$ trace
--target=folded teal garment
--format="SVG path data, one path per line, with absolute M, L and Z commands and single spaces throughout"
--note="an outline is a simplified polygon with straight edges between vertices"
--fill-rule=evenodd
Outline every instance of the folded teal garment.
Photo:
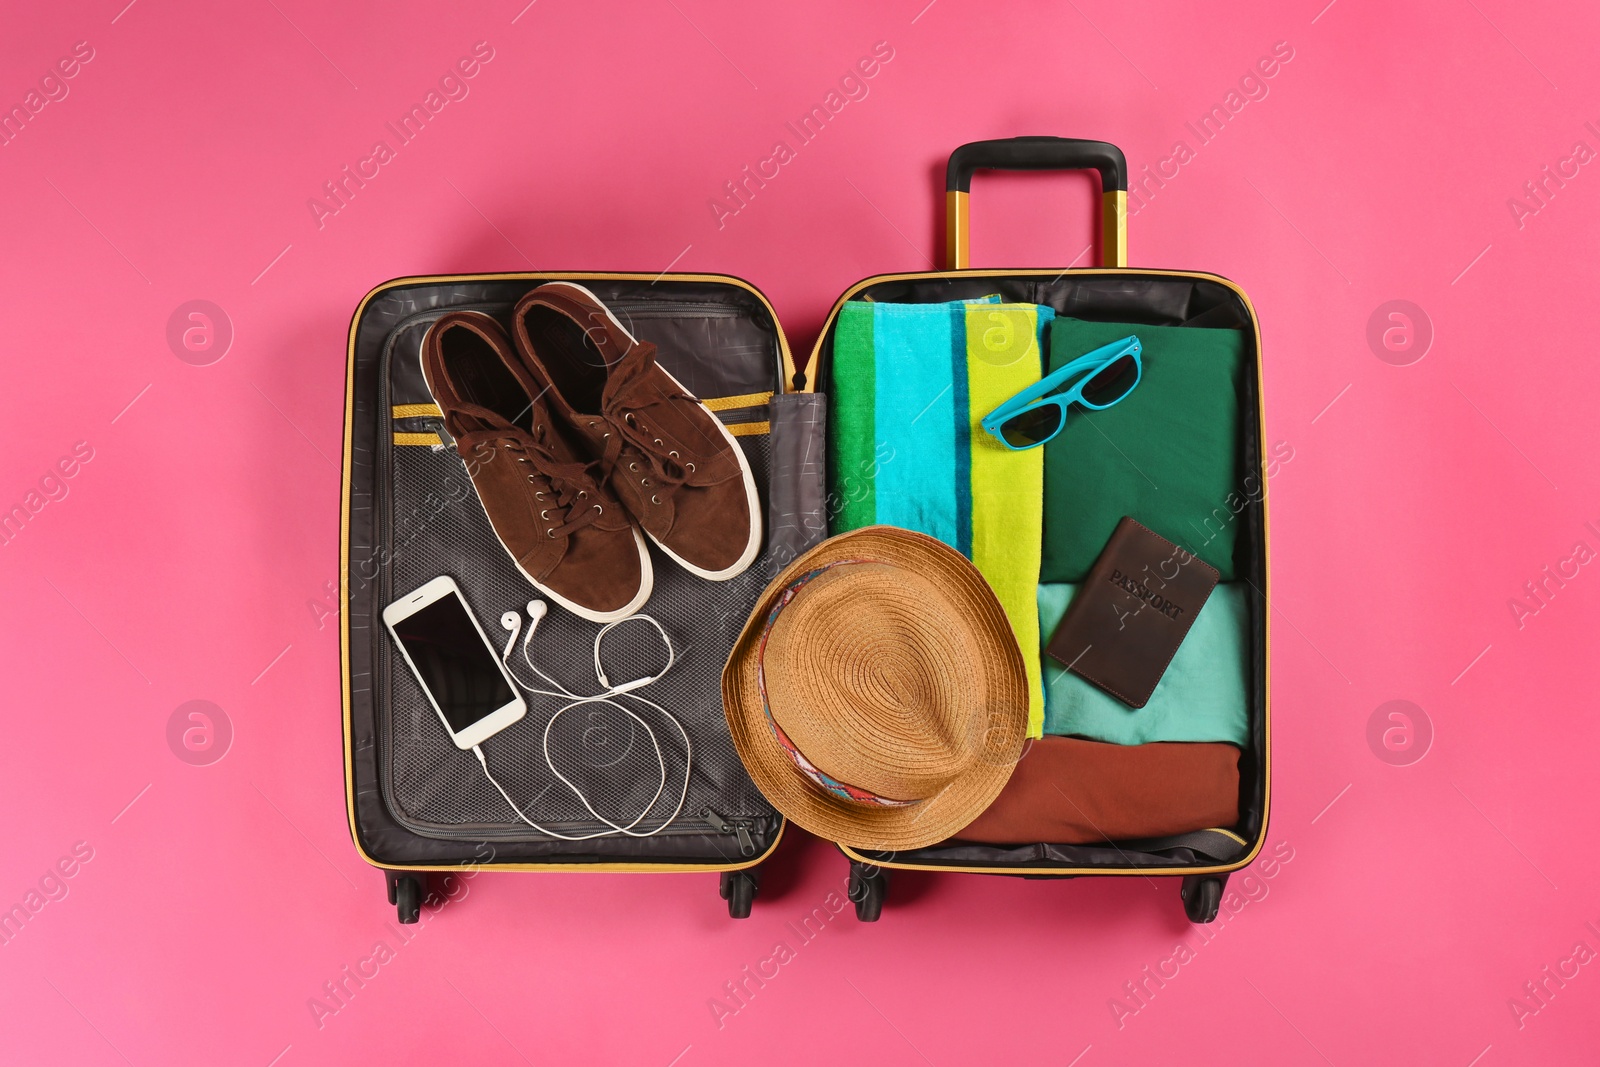
M 953 341 L 959 337 L 963 368 L 965 359 L 964 304 L 875 304 L 873 343 L 875 351 L 875 422 L 879 441 L 892 447 L 892 459 L 882 464 L 877 475 L 877 522 L 923 532 L 970 555 L 971 488 L 960 476 L 966 464 L 969 445 L 965 432 L 966 412 L 966 376 L 953 374 Z
M 1248 739 L 1248 640 L 1249 630 L 1248 583 L 1220 583 L 1212 592 L 1144 708 L 1131 708 L 1044 655 L 1045 734 L 1076 736 L 1109 743 L 1130 745 L 1154 742 L 1226 742 L 1243 747 Z M 1047 643 L 1076 592 L 1076 584 L 1040 584 L 1037 594 L 1042 648 Z

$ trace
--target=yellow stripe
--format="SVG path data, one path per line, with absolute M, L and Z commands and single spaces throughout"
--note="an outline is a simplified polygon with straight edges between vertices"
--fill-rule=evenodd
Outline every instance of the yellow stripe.
M 729 433 L 736 437 L 768 434 L 770 430 L 770 421 L 765 421 L 727 424 L 725 426 Z
M 774 393 L 766 392 L 731 396 L 707 398 L 702 399 L 701 403 L 711 411 L 719 411 L 764 405 L 769 402 Z
M 969 484 L 959 498 L 971 501 L 971 561 L 989 582 L 1009 621 L 1023 653 L 1028 685 L 1027 738 L 1043 736 L 1045 706 L 1039 649 L 1040 639 L 1037 591 L 1043 528 L 1044 449 L 1009 450 L 982 429 L 981 418 L 1007 399 L 1039 380 L 1041 365 L 1037 312 L 1032 305 L 968 304 L 966 309 L 964 335 L 958 341 L 965 356 L 969 410 L 956 415 L 967 421 L 971 443 Z
M 396 432 L 393 436 L 393 444 L 398 445 L 426 445 L 430 446 L 441 445 L 442 441 L 438 434 L 429 432 L 419 433 Z
M 423 417 L 442 417 L 442 410 L 435 404 L 415 404 L 393 405 L 392 410 L 392 418 L 397 419 Z

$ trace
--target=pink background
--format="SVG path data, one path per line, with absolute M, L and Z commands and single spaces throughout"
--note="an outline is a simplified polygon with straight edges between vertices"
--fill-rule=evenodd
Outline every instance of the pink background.
M 109 1064 L 402 1062 L 736 1064 L 841 1058 L 884 1064 L 1192 1062 L 1542 1064 L 1600 1058 L 1600 922 L 1600 850 L 1595 850 L 1597 568 L 1574 561 L 1537 603 L 1523 585 L 1600 543 L 1592 308 L 1600 175 L 1581 165 L 1519 222 L 1507 200 L 1600 135 L 1593 5 L 1324 0 L 1201 11 L 1189 3 L 992 5 L 960 0 L 779 6 L 690 0 L 589 4 L 510 0 L 365 9 L 301 0 L 216 5 L 113 1 L 17 7 L 0 38 L 0 105 L 17 105 L 82 40 L 93 53 L 0 151 L 0 283 L 8 444 L 0 453 L 0 507 L 41 505 L 0 550 L 0 669 L 5 676 L 0 908 L 63 886 L 0 951 L 0 1062 Z M 1264 325 L 1269 432 L 1295 453 L 1272 481 L 1275 789 L 1269 847 L 1281 861 L 1234 876 L 1224 918 L 1201 934 L 1182 918 L 1175 881 L 899 877 L 879 925 L 841 915 L 803 946 L 787 928 L 841 888 L 846 863 L 829 845 L 792 833 L 748 922 L 729 922 L 711 876 L 480 876 L 400 941 L 381 884 L 350 845 L 342 793 L 335 583 L 345 335 L 350 312 L 369 287 L 398 274 L 542 268 L 729 271 L 769 293 L 797 350 L 808 351 L 833 297 L 864 274 L 927 267 L 941 237 L 943 157 L 964 140 L 1029 133 L 1102 137 L 1122 145 L 1136 173 L 1184 140 L 1194 154 L 1130 221 L 1132 264 L 1215 270 L 1251 293 Z M 983 175 L 974 185 L 975 265 L 1087 264 L 1093 187 L 1081 177 Z M 480 40 L 494 56 L 427 128 L 320 227 L 307 203 Z M 883 40 L 894 56 L 819 136 L 721 228 L 707 203 Z M 168 747 L 167 720 L 190 699 L 220 706 L 235 734 L 221 761 L 193 767 Z M 168 347 L 168 316 L 195 298 L 221 306 L 235 334 L 222 359 L 196 367 Z M 1396 367 L 1368 346 L 1368 317 L 1397 298 L 1420 306 L 1435 335 L 1421 361 Z M 1184 125 L 1220 102 L 1278 41 L 1293 52 L 1210 144 Z M 1368 720 L 1389 700 L 1413 701 L 1434 733 L 1427 752 L 1368 743 Z M 381 940 L 395 956 L 321 1027 L 306 1003 Z M 722 1025 L 708 1004 L 783 939 L 796 957 Z M 1123 990 L 1182 943 L 1193 955 L 1141 1005 Z M 79 841 L 93 857 L 59 883 L 46 877 Z M 79 441 L 93 456 L 60 482 L 46 477 Z

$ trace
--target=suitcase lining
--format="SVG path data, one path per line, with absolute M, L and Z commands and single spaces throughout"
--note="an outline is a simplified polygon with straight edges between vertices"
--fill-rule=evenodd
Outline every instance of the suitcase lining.
M 728 737 L 720 700 L 721 663 L 758 593 L 791 549 L 771 535 L 765 556 L 735 580 L 708 587 L 653 549 L 658 589 L 645 610 L 663 621 L 679 646 L 679 664 L 646 694 L 674 711 L 694 736 L 694 769 L 682 815 L 659 836 L 568 842 L 542 837 L 516 820 L 467 754 L 453 747 L 409 672 L 388 647 L 376 613 L 395 596 L 440 573 L 453 573 L 494 644 L 501 612 L 522 607 L 534 594 L 493 535 L 454 449 L 390 446 L 444 443 L 441 421 L 415 365 L 422 333 L 445 310 L 475 308 L 506 318 L 519 295 L 552 275 L 400 280 L 375 290 L 356 313 L 347 404 L 345 579 L 350 621 L 347 633 L 347 784 L 355 842 L 370 862 L 413 869 L 481 858 L 487 845 L 499 865 L 576 864 L 607 869 L 731 869 L 759 863 L 781 836 L 783 821 L 749 781 Z M 726 399 L 719 413 L 752 463 L 766 504 L 773 428 L 765 406 L 790 359 L 766 299 L 745 283 L 717 276 L 567 275 L 595 290 L 639 336 L 657 342 L 663 364 L 696 394 Z M 660 780 L 654 751 L 642 735 L 629 744 L 628 718 L 614 711 L 601 723 L 574 709 L 552 730 L 552 748 L 564 773 L 580 781 L 599 810 L 635 815 Z M 570 833 L 602 828 L 549 773 L 540 750 L 541 730 L 508 730 L 485 745 L 501 780 L 535 820 Z M 589 654 L 595 626 L 552 612 L 533 641 L 537 661 L 577 692 L 595 688 Z M 625 626 L 608 635 L 604 649 L 610 674 L 647 673 L 660 651 L 654 635 Z M 756 844 L 754 856 L 742 853 L 733 837 L 713 830 L 701 810 L 738 823 Z M 672 774 L 682 775 L 676 731 L 664 723 L 657 727 Z M 529 717 L 552 713 L 566 701 L 533 697 Z

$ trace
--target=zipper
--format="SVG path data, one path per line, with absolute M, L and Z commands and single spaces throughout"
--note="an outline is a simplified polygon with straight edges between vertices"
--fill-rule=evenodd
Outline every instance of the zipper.
M 606 302 L 605 306 L 610 310 L 649 317 L 653 315 L 692 315 L 700 317 L 733 318 L 746 316 L 747 312 L 721 304 L 686 301 L 621 301 Z
M 754 824 L 753 819 L 730 819 L 709 808 L 702 810 L 702 816 L 715 831 L 722 834 L 735 836 L 738 842 L 740 854 L 747 857 L 755 854 L 756 846 L 750 831 Z
M 373 547 L 375 553 L 388 553 L 391 540 L 392 505 L 393 419 L 387 417 L 391 410 L 390 376 L 395 337 L 399 330 L 410 326 L 414 317 L 410 317 L 396 329 L 391 330 L 379 363 L 379 428 L 375 461 L 375 500 L 376 534 Z M 403 819 L 392 792 L 392 767 L 386 766 L 391 760 L 390 720 L 392 713 L 389 679 L 392 653 L 382 645 L 386 638 L 380 617 L 370 631 L 374 641 L 372 692 L 376 714 L 377 775 L 385 807 L 403 826 L 408 820 Z M 380 612 L 392 599 L 392 582 L 389 568 L 382 565 L 374 579 L 377 588 L 374 600 Z

